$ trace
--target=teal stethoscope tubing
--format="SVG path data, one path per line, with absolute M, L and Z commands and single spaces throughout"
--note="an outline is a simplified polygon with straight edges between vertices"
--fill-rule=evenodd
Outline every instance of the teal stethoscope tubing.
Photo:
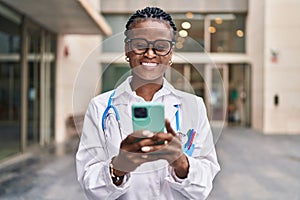
M 106 128 L 105 123 L 107 116 L 108 118 L 109 113 L 108 113 L 110 109 L 114 109 L 112 110 L 114 111 L 117 122 L 121 121 L 120 120 L 120 116 L 116 107 L 112 105 L 112 97 L 114 96 L 115 92 L 114 90 L 113 93 L 110 95 L 107 106 L 102 116 L 102 128 L 103 132 L 104 132 Z
M 115 93 L 115 91 L 113 91 L 108 100 L 108 103 L 106 108 L 102 116 L 102 131 L 105 132 L 106 128 L 105 122 L 107 117 L 109 116 L 109 110 L 112 109 L 114 111 L 116 120 L 118 123 L 119 125 L 120 121 L 120 117 L 119 113 L 117 109 L 113 104 L 112 106 L 112 99 Z M 179 117 L 179 105 L 177 104 L 173 106 L 177 108 L 176 114 L 175 112 L 176 124 L 176 129 L 178 132 L 180 128 Z M 120 127 L 119 128 L 120 130 Z

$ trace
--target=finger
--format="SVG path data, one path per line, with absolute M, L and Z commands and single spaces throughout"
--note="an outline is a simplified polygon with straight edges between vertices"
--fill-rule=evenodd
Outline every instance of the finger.
M 173 140 L 174 136 L 170 133 L 157 133 L 151 138 L 155 145 L 156 144 L 164 144 L 166 140 L 168 142 L 169 142 Z
M 137 139 L 135 135 L 131 134 L 127 136 L 122 142 L 122 143 L 127 144 L 131 144 L 135 143 Z
M 132 135 L 138 138 L 148 138 L 153 136 L 155 134 L 149 130 L 138 130 L 140 131 L 136 131 L 132 133 Z
M 170 121 L 167 119 L 166 118 L 165 123 L 166 129 L 168 133 L 170 133 L 175 136 L 176 136 L 176 132 L 172 129 Z
M 145 146 L 143 146 L 140 148 L 142 152 L 146 153 L 155 151 L 160 150 L 166 147 L 167 144 L 168 146 L 169 142 L 168 140 L 164 140 L 159 144 L 157 144 L 157 143 L 153 145 Z
M 121 149 L 126 150 L 130 152 L 137 152 L 135 153 L 142 152 L 148 152 L 147 149 L 147 147 L 155 145 L 157 142 L 158 141 L 151 139 L 153 138 L 144 138 L 142 139 L 138 138 L 137 137 L 136 142 L 130 144 L 126 144 L 121 147 L 123 148 Z M 146 150 L 145 150 L 141 148 L 146 147 Z M 170 133 L 169 135 L 171 135 Z
M 139 153 L 140 151 L 141 146 L 136 143 L 127 144 L 121 143 L 120 150 L 124 152 L 125 154 L 128 153 Z
M 150 138 L 137 138 L 136 137 L 135 142 L 128 144 L 122 145 L 122 149 L 125 150 L 132 152 L 148 152 L 147 149 L 147 147 L 156 145 L 156 144 L 160 143 L 162 144 L 170 142 L 167 140 L 171 140 L 173 136 L 170 134 L 168 134 L 169 136 L 168 137 L 166 136 L 159 139 L 155 139 L 154 136 Z M 143 147 L 146 147 L 146 150 L 142 150 Z M 163 133 L 160 134 L 165 135 L 167 135 L 167 134 Z
M 172 162 L 176 160 L 181 156 L 183 155 L 183 152 L 174 146 L 168 145 L 164 146 L 159 146 L 161 147 L 156 146 L 152 146 L 151 148 L 151 152 L 147 152 L 148 158 L 147 160 L 153 160 L 164 159 L 168 161 L 168 162 Z
M 146 146 L 150 146 L 155 145 L 156 140 L 155 140 L 152 138 L 146 138 L 142 140 L 140 140 L 137 144 L 141 147 Z
M 151 146 L 143 146 L 141 149 L 141 151 L 146 153 L 151 151 L 152 147 L 151 149 Z
M 139 142 L 141 139 L 146 138 L 152 137 L 154 134 L 153 132 L 146 130 L 138 130 L 140 131 L 136 131 L 127 136 L 127 138 L 123 141 L 127 144 L 130 144 Z

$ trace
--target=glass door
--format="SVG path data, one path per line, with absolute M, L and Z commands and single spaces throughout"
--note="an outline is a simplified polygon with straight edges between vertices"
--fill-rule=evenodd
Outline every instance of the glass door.
M 205 89 L 206 85 L 204 79 L 204 69 L 205 65 L 203 64 L 194 64 L 196 65 L 188 64 L 173 64 L 172 67 L 167 70 L 165 76 L 166 78 L 176 89 L 191 93 L 201 97 L 205 100 L 205 96 L 204 98 L 205 93 Z
M 27 145 L 39 144 L 42 145 L 49 144 L 54 137 L 54 103 L 55 61 L 56 36 L 31 23 L 28 26 L 28 90 L 27 109 L 28 107 L 27 116 Z
M 0 62 L 0 123 L 0 159 L 20 151 L 20 144 L 21 140 L 20 135 L 20 77 L 20 65 L 16 63 L 11 63 L 5 62 L 7 63 Z
M 229 125 L 246 126 L 250 126 L 251 124 L 251 87 L 251 76 L 250 65 L 242 63 L 238 63 L 234 64 L 231 64 L 229 68 L 230 68 L 229 73 L 229 82 L 228 105 L 228 121 Z
M 189 64 L 173 64 L 171 68 L 166 72 L 166 77 L 169 82 L 177 89 L 191 93 L 196 95 L 202 97 L 205 103 L 207 110 L 208 117 L 213 125 L 220 126 L 226 125 L 227 105 L 228 76 L 228 64 L 222 64 L 215 65 L 195 64 L 193 65 Z
M 41 38 L 40 31 L 31 27 L 29 28 L 28 41 L 28 91 L 27 110 L 28 108 L 27 115 L 27 145 L 30 145 L 39 143 L 40 137 L 40 91 L 41 79 L 40 72 L 41 74 L 40 65 L 40 61 L 41 53 L 40 55 L 41 45 Z
M 41 145 L 49 144 L 54 137 L 54 106 L 55 72 L 55 57 L 54 53 L 55 49 L 55 36 L 49 33 L 42 32 L 42 48 L 41 67 L 40 65 L 41 71 L 40 73 L 41 77 L 41 82 L 40 89 L 41 97 L 40 95 L 41 100 L 40 111 L 41 115 L 40 124 L 40 137 L 41 135 L 40 141 Z
M 40 69 L 38 65 L 38 63 L 33 62 L 29 62 L 31 63 L 28 63 L 28 113 L 27 119 L 28 121 L 27 140 L 28 144 L 29 145 L 40 142 L 39 141 L 39 131 L 40 107 L 40 79 L 39 72 L 40 74 Z
M 6 157 L 21 151 L 21 133 L 20 129 L 21 119 L 20 115 L 21 111 L 21 68 L 19 60 L 17 59 L 20 55 L 21 44 L 20 17 L 12 11 L 5 12 L 6 8 L 1 6 L 0 15 L 0 160 Z M 9 16 L 6 14 L 9 13 Z
M 208 109 L 208 114 L 211 121 L 212 125 L 217 126 L 223 126 L 227 124 L 226 118 L 227 116 L 227 102 L 228 80 L 228 65 L 226 64 L 218 64 L 216 65 L 206 65 L 205 73 L 206 81 L 208 86 L 207 88 L 205 98 L 206 96 L 206 102 L 209 104 Z

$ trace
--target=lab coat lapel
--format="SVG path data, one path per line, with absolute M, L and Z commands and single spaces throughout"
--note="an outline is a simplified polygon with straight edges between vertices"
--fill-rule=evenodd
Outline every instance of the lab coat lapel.
M 178 108 L 175 107 L 175 105 L 179 105 L 180 108 L 181 102 L 179 98 L 175 96 L 171 96 L 167 98 L 166 98 L 164 103 L 165 107 L 165 118 L 169 120 L 171 123 L 174 130 L 176 131 L 176 120 L 175 116 L 177 111 L 178 111 Z

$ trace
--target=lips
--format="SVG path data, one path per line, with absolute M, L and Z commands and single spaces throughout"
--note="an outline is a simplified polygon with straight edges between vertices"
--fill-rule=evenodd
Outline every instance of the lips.
M 147 62 L 142 62 L 141 65 L 148 67 L 156 67 L 158 64 L 159 63 Z
M 159 64 L 154 62 L 141 62 L 141 65 L 143 69 L 149 71 L 153 71 L 153 70 L 157 69 L 157 68 Z

